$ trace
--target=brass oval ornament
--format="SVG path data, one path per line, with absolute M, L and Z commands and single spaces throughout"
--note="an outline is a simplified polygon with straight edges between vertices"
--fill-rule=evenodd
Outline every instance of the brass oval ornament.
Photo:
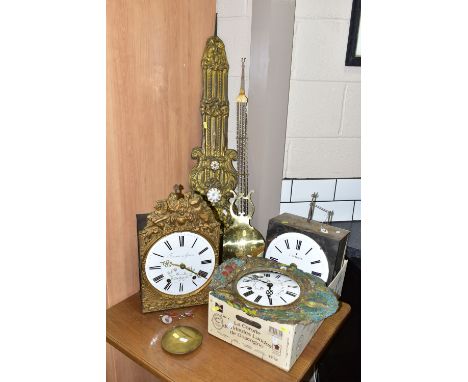
M 198 348 L 201 345 L 203 337 L 201 333 L 196 329 L 192 327 L 186 326 L 177 326 L 165 332 L 162 338 L 161 345 L 164 350 L 172 354 L 186 354 L 191 352 Z

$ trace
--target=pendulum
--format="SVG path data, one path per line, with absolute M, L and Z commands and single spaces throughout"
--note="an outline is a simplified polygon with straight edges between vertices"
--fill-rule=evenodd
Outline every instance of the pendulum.
M 192 327 L 186 326 L 177 326 L 166 331 L 162 338 L 161 345 L 164 350 L 170 353 L 175 354 L 186 354 L 191 352 L 198 348 L 201 345 L 203 337 L 201 333 L 196 329 Z

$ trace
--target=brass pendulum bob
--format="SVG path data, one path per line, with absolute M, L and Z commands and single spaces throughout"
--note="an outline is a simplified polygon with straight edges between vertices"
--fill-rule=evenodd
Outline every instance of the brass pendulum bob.
M 253 203 L 251 200 L 252 190 L 246 197 L 242 192 L 238 195 L 233 191 L 231 191 L 234 196 L 230 206 L 230 212 L 233 223 L 225 230 L 223 238 L 223 261 L 231 258 L 262 257 L 265 247 L 265 242 L 261 233 L 256 229 L 250 225 L 250 221 L 254 213 L 255 208 Z M 251 205 L 246 216 L 242 211 L 240 215 L 238 215 L 234 212 L 233 207 L 237 201 L 241 202 L 245 201 Z
M 195 328 L 187 326 L 177 326 L 171 329 L 170 329 L 163 335 L 161 343 L 162 348 L 168 352 L 174 354 L 185 354 L 193 351 L 201 345 L 203 337 L 201 333 Z

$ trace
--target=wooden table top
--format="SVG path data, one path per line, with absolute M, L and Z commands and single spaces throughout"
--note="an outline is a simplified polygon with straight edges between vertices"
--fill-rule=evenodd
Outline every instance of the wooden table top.
M 107 322 L 106 337 L 108 342 L 123 353 L 161 379 L 169 381 L 185 381 L 202 382 L 214 380 L 219 381 L 264 381 L 273 382 L 300 381 L 316 361 L 322 352 L 338 330 L 350 312 L 350 306 L 345 303 L 340 303 L 340 308 L 335 314 L 325 320 L 307 346 L 290 371 L 286 372 L 240 349 L 209 334 L 207 328 L 207 318 L 208 312 L 207 305 L 193 307 L 194 317 L 180 320 L 174 320 L 172 325 L 164 325 L 159 318 L 160 312 L 142 314 L 139 292 L 107 310 Z M 161 348 L 160 342 L 164 332 L 173 326 L 173 324 L 191 326 L 198 329 L 203 335 L 203 341 L 201 346 L 193 352 L 185 355 L 173 355 L 166 352 Z M 192 308 L 185 308 L 174 311 L 182 312 Z

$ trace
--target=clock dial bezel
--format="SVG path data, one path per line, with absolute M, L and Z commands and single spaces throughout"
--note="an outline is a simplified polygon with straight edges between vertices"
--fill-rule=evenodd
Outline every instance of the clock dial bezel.
M 325 251 L 316 240 L 310 236 L 298 231 L 287 231 L 275 236 L 269 243 L 268 247 L 265 251 L 264 257 L 270 260 L 273 258 L 278 260 L 278 262 L 288 265 L 293 264 L 305 272 L 321 278 L 325 283 L 329 279 L 330 273 L 330 266 L 328 258 Z M 317 255 L 321 264 L 325 264 L 327 269 L 325 274 L 323 270 L 319 274 L 313 269 L 309 271 L 309 269 L 305 269 L 302 264 L 306 263 L 308 268 L 312 268 L 305 259 L 300 261 L 293 261 L 294 257 L 289 254 L 295 250 L 293 248 L 296 243 L 296 251 L 297 249 L 297 239 L 295 244 L 292 242 L 285 248 L 278 249 L 277 241 L 282 242 L 289 242 L 288 240 L 291 236 L 300 236 L 304 237 L 301 242 L 306 240 L 314 243 L 310 250 L 314 251 L 318 248 L 319 251 Z M 304 253 L 300 256 L 313 256 L 313 254 Z M 275 247 L 277 251 L 273 257 L 272 253 L 274 251 L 273 247 Z M 291 244 L 292 248 L 286 248 Z M 283 253 L 286 249 L 288 253 Z
M 272 271 L 268 270 L 258 270 L 256 271 L 250 272 L 240 277 L 236 280 L 235 285 L 237 292 L 238 296 L 245 301 L 250 304 L 256 305 L 262 308 L 275 308 L 288 307 L 295 303 L 301 296 L 302 291 L 298 281 L 288 275 L 281 272 L 281 270 L 276 270 Z M 266 305 L 257 303 L 254 301 L 248 300 L 243 294 L 239 292 L 239 284 L 243 278 L 248 276 L 252 274 L 257 274 L 262 273 L 279 274 L 288 278 L 298 285 L 299 291 L 299 295 L 290 302 L 286 304 L 276 305 Z M 274 278 L 271 279 L 274 281 Z
M 181 231 L 174 231 L 166 234 L 149 243 L 148 248 L 145 254 L 143 265 L 144 275 L 149 285 L 156 291 L 161 294 L 174 298 L 183 298 L 192 296 L 195 294 L 197 294 L 209 285 L 216 269 L 217 263 L 215 247 L 210 239 L 204 235 L 195 231 L 183 230 Z M 206 240 L 212 251 L 213 269 L 209 275 L 209 277 L 196 289 L 190 292 L 181 294 L 173 294 L 162 291 L 155 287 L 148 276 L 146 264 L 150 255 L 150 252 L 155 245 L 163 240 L 165 240 L 168 236 L 176 234 L 181 234 L 186 233 L 199 236 Z
M 326 287 L 322 279 L 304 272 L 293 266 L 288 266 L 263 258 L 251 258 L 245 259 L 233 258 L 223 262 L 217 269 L 210 284 L 210 294 L 220 300 L 252 317 L 257 317 L 269 321 L 291 324 L 302 323 L 306 324 L 312 321 L 319 321 L 336 312 L 339 304 L 333 292 Z M 238 291 L 237 286 L 240 279 L 244 276 L 261 271 L 283 274 L 296 282 L 300 288 L 300 296 L 294 301 L 287 305 L 279 306 L 259 305 L 254 302 L 245 299 Z

